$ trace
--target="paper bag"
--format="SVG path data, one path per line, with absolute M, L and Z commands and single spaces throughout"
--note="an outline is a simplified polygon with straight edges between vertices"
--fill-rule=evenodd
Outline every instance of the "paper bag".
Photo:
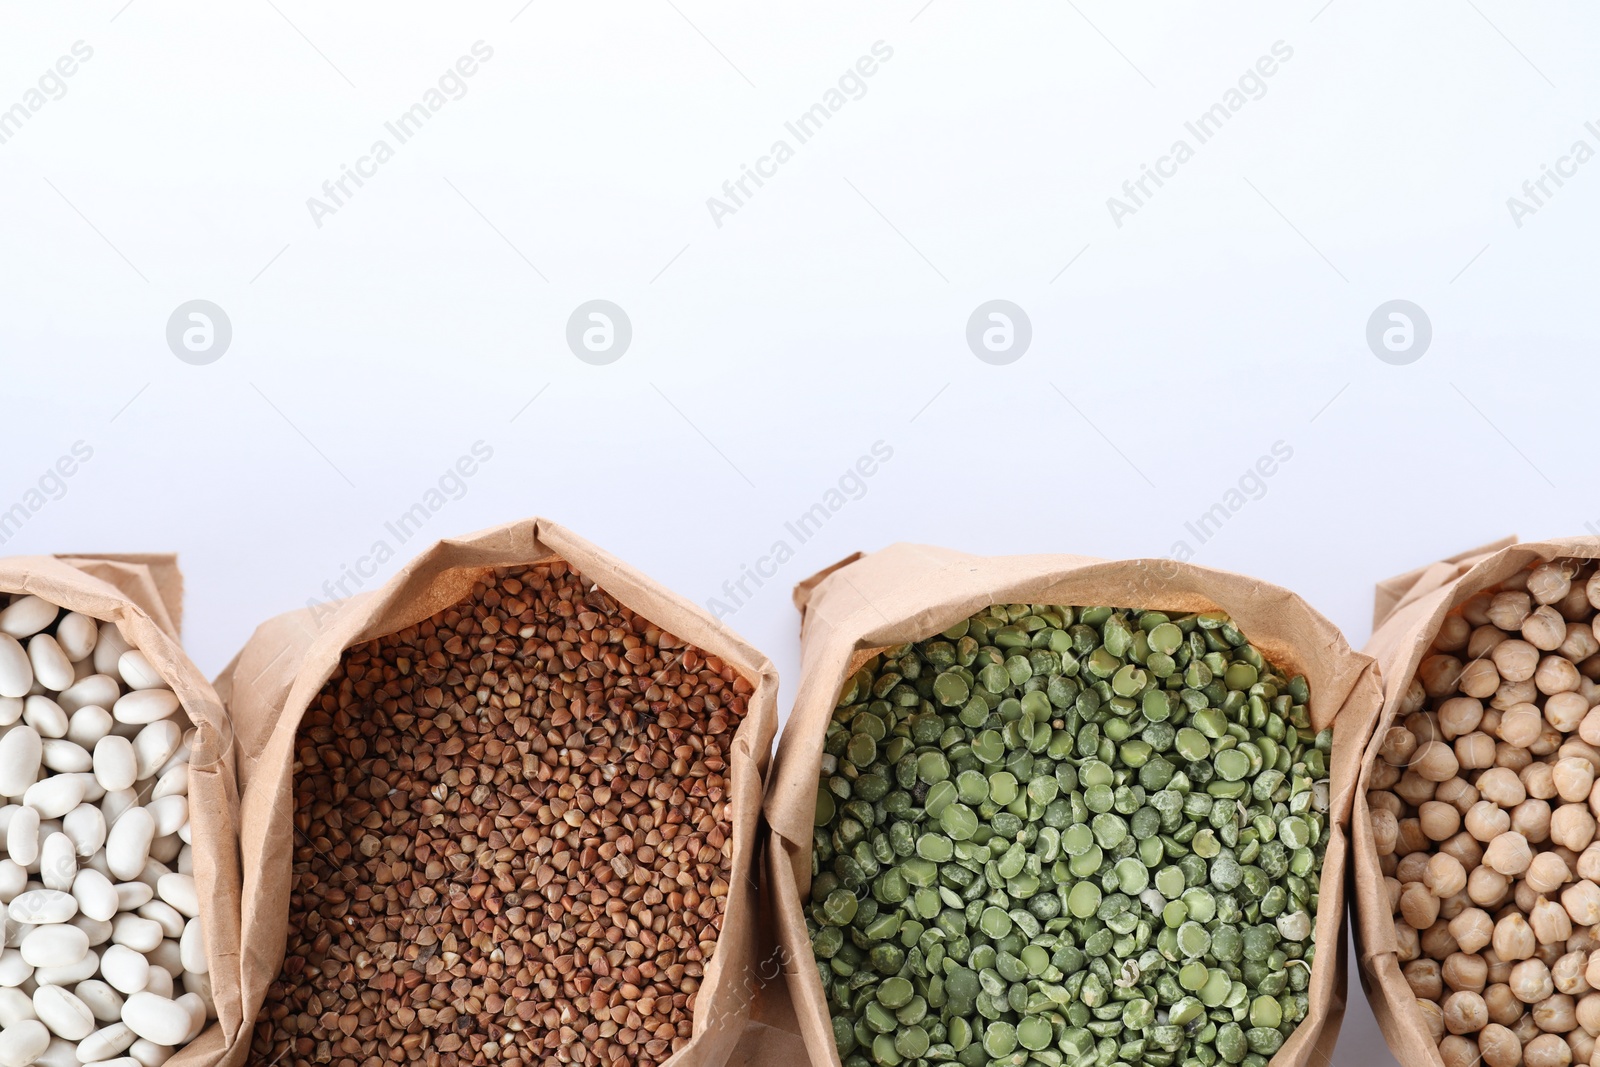
M 179 641 L 182 583 L 173 555 L 109 555 L 105 556 L 37 556 L 0 559 L 0 592 L 33 594 L 69 610 L 115 624 L 123 637 L 142 653 L 179 698 L 183 713 L 196 729 L 189 768 L 188 799 L 192 841 L 193 873 L 198 893 L 217 1017 L 198 1038 L 168 1060 L 169 1067 L 207 1067 L 235 1060 L 247 1044 L 239 982 L 240 875 L 238 853 L 238 798 L 232 767 L 232 732 L 217 693 L 184 652 Z
M 614 598 L 668 632 L 724 660 L 754 686 L 746 716 L 734 735 L 729 766 L 733 850 L 729 897 L 717 949 L 706 969 L 695 1005 L 691 1043 L 666 1061 L 674 1067 L 721 1067 L 741 1035 L 757 980 L 757 832 L 765 771 L 776 726 L 776 672 L 766 658 L 696 606 L 563 527 L 543 519 L 531 519 L 436 543 L 379 589 L 332 605 L 315 605 L 263 623 L 217 683 L 233 714 L 236 730 L 242 818 L 245 1044 L 258 1018 L 270 984 L 278 977 L 285 952 L 295 830 L 292 823 L 294 742 L 303 714 L 352 646 L 395 633 L 463 600 L 478 580 L 497 568 L 564 560 Z
M 1309 1013 L 1271 1061 L 1278 1067 L 1329 1061 L 1342 1014 L 1346 981 L 1343 936 L 1347 827 L 1360 759 L 1379 707 L 1379 687 L 1368 658 L 1351 650 L 1335 627 L 1289 591 L 1232 573 L 1164 560 L 1109 561 L 1064 555 L 978 557 L 940 548 L 899 544 L 865 557 L 852 557 L 799 585 L 794 598 L 802 613 L 802 674 L 794 709 L 781 739 L 765 804 L 770 831 L 767 858 L 776 928 L 792 1003 L 792 1032 L 773 1028 L 750 1039 L 771 1050 L 768 1063 L 780 1055 L 803 1056 L 816 1067 L 839 1065 L 823 990 L 809 942 L 803 907 L 809 892 L 815 800 L 824 737 L 842 685 L 868 658 L 887 647 L 927 639 L 994 603 L 1038 603 L 1162 609 L 1177 612 L 1224 610 L 1267 659 L 1289 673 L 1307 676 L 1313 726 L 1333 728 L 1330 819 L 1333 829 L 1322 872 L 1315 935 L 1318 948 L 1308 991 Z

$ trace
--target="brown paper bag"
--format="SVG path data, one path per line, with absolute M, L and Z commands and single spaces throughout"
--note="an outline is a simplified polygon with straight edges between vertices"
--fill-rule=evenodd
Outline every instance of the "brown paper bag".
M 1379 706 L 1379 687 L 1368 658 L 1349 649 L 1337 628 L 1289 591 L 1235 574 L 1164 560 L 1109 561 L 1062 555 L 979 557 L 940 548 L 900 544 L 864 557 L 851 557 L 801 584 L 794 597 L 802 613 L 802 676 L 793 711 L 780 742 L 764 810 L 770 826 L 768 861 L 778 940 L 793 1002 L 794 1032 L 770 1028 L 765 1037 L 771 1063 L 780 1055 L 804 1056 L 816 1067 L 839 1067 L 829 1016 L 806 929 L 804 907 L 809 892 L 814 805 L 825 732 L 843 682 L 872 655 L 888 647 L 928 638 L 996 602 L 1124 606 L 1182 611 L 1226 610 L 1265 657 L 1292 674 L 1303 673 L 1310 684 L 1313 725 L 1335 728 L 1331 770 L 1331 815 L 1333 830 L 1322 873 L 1309 1013 L 1271 1062 L 1280 1067 L 1329 1060 L 1342 1016 L 1346 981 L 1343 936 L 1347 824 L 1360 758 Z
M 1472 595 L 1537 562 L 1566 557 L 1600 558 L 1600 538 L 1584 537 L 1518 544 L 1513 536 L 1380 583 L 1377 590 L 1373 634 L 1365 650 L 1378 662 L 1383 682 L 1383 710 L 1371 737 L 1356 793 L 1352 821 L 1353 868 L 1356 886 L 1352 901 L 1361 978 L 1375 1016 L 1397 1060 L 1406 1067 L 1443 1066 L 1438 1049 L 1429 1038 L 1398 960 L 1393 918 L 1372 833 L 1366 794 L 1369 769 L 1377 760 L 1377 746 L 1395 720 L 1410 681 L 1448 613 Z
M 232 734 L 226 713 L 213 687 L 183 651 L 179 641 L 183 581 L 171 555 L 110 555 L 106 556 L 41 556 L 0 559 L 0 592 L 31 594 L 98 620 L 115 623 L 124 638 L 143 653 L 162 678 L 171 685 L 196 733 L 192 749 L 188 790 L 194 876 L 201 906 L 216 1018 L 199 1037 L 167 1062 L 173 1067 L 209 1067 L 229 1059 L 239 1050 L 243 1013 L 239 984 L 239 922 L 238 797 L 232 770 Z
M 464 599 L 478 579 L 496 568 L 564 560 L 619 601 L 667 631 L 725 660 L 754 686 L 745 718 L 735 733 L 730 761 L 733 851 L 730 893 L 718 946 L 704 976 L 694 1011 L 694 1035 L 689 1045 L 667 1061 L 674 1067 L 721 1067 L 741 1035 L 756 983 L 757 831 L 765 772 L 776 727 L 776 673 L 768 659 L 696 606 L 596 546 L 547 519 L 531 519 L 436 543 L 381 588 L 342 602 L 294 611 L 263 624 L 217 682 L 236 724 L 242 820 L 245 1039 L 246 1048 L 270 984 L 277 978 L 285 953 L 293 845 L 293 743 L 303 715 L 350 647 L 403 630 Z

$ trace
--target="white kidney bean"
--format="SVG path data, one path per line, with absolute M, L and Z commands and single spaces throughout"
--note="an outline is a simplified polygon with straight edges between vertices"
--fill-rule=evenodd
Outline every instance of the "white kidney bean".
M 75 898 L 69 893 L 48 889 L 33 889 L 18 895 L 7 907 L 7 915 L 17 921 L 33 925 L 46 925 L 66 922 L 78 913 L 79 907 Z
M 164 935 L 161 925 L 155 921 L 143 918 L 136 913 L 119 913 L 113 921 L 112 941 L 116 944 L 123 945 L 142 953 L 149 953 L 162 943 Z
M 52 635 L 40 633 L 28 639 L 27 650 L 34 676 L 38 683 L 48 689 L 59 692 L 71 687 L 76 680 L 73 664 Z
M 161 773 L 150 795 L 151 800 L 158 800 L 164 797 L 179 795 L 188 796 L 189 767 L 186 762 L 168 769 Z
M 101 810 L 87 801 L 63 816 L 63 831 L 74 843 L 78 856 L 88 858 L 103 849 L 107 835 L 106 822 Z
M 109 1059 L 126 1050 L 136 1040 L 136 1035 L 120 1019 L 121 997 L 118 1001 L 119 1018 L 114 1022 L 92 1033 L 80 1041 L 76 1052 L 82 1063 L 92 1063 Z
M 38 856 L 40 818 L 37 811 L 31 808 L 23 807 L 12 814 L 6 831 L 6 846 L 9 857 L 24 867 L 31 867 L 36 863 Z
M 89 675 L 77 681 L 70 687 L 59 694 L 57 701 L 65 711 L 71 714 L 86 706 L 95 706 L 108 710 L 120 695 L 120 688 L 115 678 L 103 673 Z
M 53 1034 L 70 1041 L 81 1041 L 95 1030 L 93 1012 L 72 992 L 59 986 L 47 985 L 38 988 L 33 995 L 33 1005 L 38 1018 Z
M 155 820 L 147 809 L 135 806 L 127 810 L 111 825 L 106 846 L 106 860 L 113 874 L 124 880 L 132 880 L 140 876 L 148 859 L 150 846 L 155 834 Z M 13 825 L 21 816 L 14 817 Z
M 32 694 L 25 699 L 22 721 L 36 730 L 42 737 L 55 738 L 65 737 L 70 725 L 69 715 L 56 701 L 42 694 Z
M 110 733 L 114 723 L 113 716 L 103 708 L 96 705 L 87 705 L 70 714 L 66 738 L 86 749 L 92 751 L 98 742 Z
M 180 957 L 183 969 L 186 973 L 204 974 L 209 972 L 209 962 L 206 953 L 203 931 L 198 920 L 192 918 L 186 924 L 179 942 Z
M 121 994 L 99 979 L 89 979 L 77 984 L 74 988 L 75 994 L 90 1007 L 99 1022 L 116 1025 L 120 1023 L 120 1014 L 124 1000 Z
M 36 812 L 41 819 L 58 818 L 80 805 L 84 800 L 84 783 L 73 775 L 63 774 L 44 778 L 28 787 L 23 796 L 24 805 Z
M 101 976 L 112 988 L 123 994 L 129 994 L 144 990 L 149 980 L 150 965 L 144 955 L 125 946 L 113 944 L 102 953 L 100 961 Z
M 25 697 L 31 690 L 34 680 L 33 669 L 26 649 L 11 635 L 0 633 L 0 696 L 11 697 Z
M 157 1044 L 174 1046 L 184 1042 L 193 1023 L 192 1016 L 185 1006 L 153 993 L 141 991 L 129 996 L 124 1006 L 122 1021 L 140 1037 Z M 0 1032 L 0 1041 L 4 1041 L 4 1034 Z
M 32 727 L 25 724 L 8 728 L 0 738 L 0 793 L 7 797 L 21 797 L 29 786 L 35 782 L 39 775 L 42 753 L 42 743 L 39 733 Z
M 215 1014 L 191 845 L 188 756 L 197 736 L 176 695 L 146 654 L 134 648 L 115 625 L 61 609 L 40 597 L 0 595 L 0 920 L 0 1066 L 77 1067 L 158 1067 L 201 1032 Z
M 180 706 L 178 696 L 168 688 L 156 689 L 149 688 L 135 690 L 119 698 L 111 710 L 115 720 L 122 723 L 142 725 L 166 719 L 176 713 Z
M 174 1050 L 171 1046 L 163 1045 L 141 1038 L 129 1048 L 129 1057 L 140 1067 L 161 1067 L 173 1054 Z M 132 1067 L 132 1065 L 120 1065 L 116 1067 Z
M 88 751 L 64 737 L 59 738 L 45 737 L 41 743 L 42 748 L 41 761 L 46 768 L 60 775 L 90 773 L 93 767 L 92 757 Z
M 19 639 L 27 638 L 48 628 L 56 620 L 60 608 L 37 596 L 25 595 L 11 602 L 4 610 L 0 610 L 0 633 Z
M 23 1020 L 0 1031 L 0 1067 L 31 1067 L 50 1045 L 50 1033 L 43 1023 L 36 1020 Z
M 77 612 L 68 612 L 57 625 L 55 635 L 58 643 L 74 664 L 89 657 L 98 643 L 99 631 L 97 622 L 89 617 Z
M 20 948 L 24 960 L 35 968 L 64 967 L 79 963 L 89 954 L 89 936 L 81 930 L 64 923 L 35 927 L 23 938 Z

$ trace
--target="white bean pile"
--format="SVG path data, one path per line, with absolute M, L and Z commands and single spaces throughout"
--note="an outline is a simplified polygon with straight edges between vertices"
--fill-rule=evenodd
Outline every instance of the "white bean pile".
M 188 760 L 193 738 L 176 694 L 115 626 L 63 609 L 35 595 L 0 598 L 0 759 L 0 899 L 4 916 L 0 971 L 0 1067 L 79 1067 L 156 1067 L 202 1031 L 214 1012 L 189 841 Z

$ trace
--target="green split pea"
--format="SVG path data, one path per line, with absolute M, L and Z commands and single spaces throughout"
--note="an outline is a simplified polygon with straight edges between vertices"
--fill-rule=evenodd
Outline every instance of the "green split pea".
M 1328 776 L 1331 733 L 1310 727 L 1307 682 L 1268 663 L 1226 616 L 1054 605 L 996 605 L 928 640 L 885 651 L 846 681 L 826 737 L 817 802 L 808 926 L 844 1066 L 1085 1067 L 1263 1067 L 1306 1015 L 1320 872 L 1329 835 Z

